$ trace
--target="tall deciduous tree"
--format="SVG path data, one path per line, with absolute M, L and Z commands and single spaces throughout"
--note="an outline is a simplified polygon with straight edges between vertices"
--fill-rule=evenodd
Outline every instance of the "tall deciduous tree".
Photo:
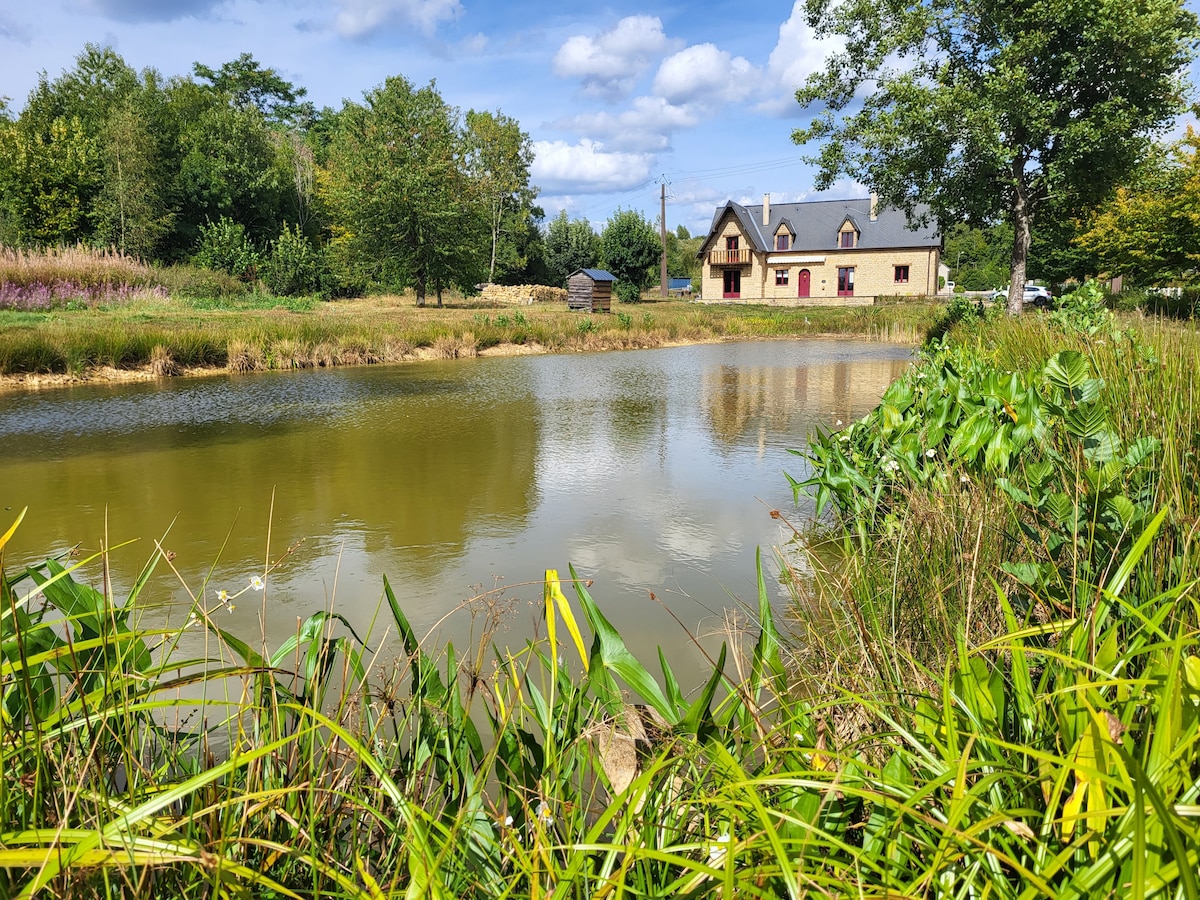
M 593 267 L 599 262 L 601 254 L 601 241 L 588 221 L 581 219 L 569 220 L 566 210 L 561 210 L 557 216 L 548 224 L 545 240 L 545 259 L 551 283 L 564 287 L 570 274 L 578 269 Z
M 1172 123 L 1183 105 L 1188 85 L 1181 71 L 1193 54 L 1198 18 L 1175 0 L 938 0 L 807 0 L 808 23 L 822 36 L 840 36 L 845 46 L 796 93 L 801 105 L 821 109 L 809 125 L 793 133 L 796 143 L 820 142 L 818 188 L 827 188 L 843 173 L 872 187 L 884 203 L 913 213 L 918 203 L 928 203 L 942 223 L 961 221 L 983 225 L 1005 216 L 1013 227 L 1008 310 L 1019 313 L 1032 231 L 1040 210 L 1053 198 L 1057 210 L 1084 209 L 1100 200 L 1133 169 L 1151 137 Z
M 521 131 L 518 121 L 500 113 L 470 111 L 466 115 L 466 171 L 472 182 L 472 186 L 487 214 L 491 241 L 488 281 L 495 281 L 498 249 L 506 223 L 515 233 L 528 219 L 528 214 L 523 217 L 517 214 L 523 209 L 528 213 L 537 192 L 529 183 L 529 170 L 533 160 L 532 144 L 528 135 Z
M 339 127 L 329 147 L 327 194 L 335 213 L 335 231 L 360 266 L 372 268 L 371 276 L 381 282 L 415 287 L 418 306 L 424 306 L 427 290 L 442 287 L 477 280 L 482 268 L 480 217 L 469 208 L 470 193 L 462 172 L 463 143 L 456 112 L 444 102 L 433 83 L 418 89 L 401 76 L 393 76 L 380 87 L 366 93 L 364 104 L 347 103 L 339 117 Z
M 602 236 L 603 257 L 607 268 L 617 279 L 617 293 L 624 302 L 635 302 L 653 279 L 651 268 L 661 261 L 661 242 L 658 231 L 639 211 L 618 209 L 608 221 Z
M 254 107 L 272 122 L 291 122 L 298 116 L 311 116 L 311 107 L 300 102 L 307 92 L 305 88 L 296 86 L 279 75 L 274 69 L 261 67 L 251 53 L 241 53 L 237 59 L 223 64 L 217 70 L 196 61 L 192 69 L 196 77 L 208 82 L 211 88 L 229 99 L 233 105 L 241 108 Z
M 1086 226 L 1076 239 L 1081 248 L 1096 255 L 1098 267 L 1107 274 L 1132 276 L 1140 284 L 1158 284 L 1174 280 L 1196 281 L 1200 265 L 1200 136 L 1189 129 L 1186 137 L 1168 155 L 1148 160 L 1145 166 L 1086 222 Z

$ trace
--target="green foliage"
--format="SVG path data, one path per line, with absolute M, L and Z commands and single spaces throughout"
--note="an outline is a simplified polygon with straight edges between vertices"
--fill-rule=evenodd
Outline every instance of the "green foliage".
M 1034 222 L 1052 206 L 1059 217 L 1098 203 L 1132 171 L 1153 136 L 1174 121 L 1188 92 L 1180 74 L 1192 57 L 1198 32 L 1197 17 L 1176 0 L 1150 0 L 1132 17 L 1121 0 L 1099 0 L 1085 5 L 1069 0 L 1014 5 L 993 0 L 954 0 L 938 4 L 879 4 L 869 0 L 812 0 L 807 6 L 808 19 L 818 35 L 842 39 L 844 48 L 797 91 L 798 102 L 817 113 L 810 125 L 793 133 L 797 144 L 817 143 L 818 189 L 827 188 L 844 174 L 878 190 L 881 202 L 917 215 L 919 203 L 928 203 L 936 221 L 987 224 L 1004 218 L 1014 227 L 1008 284 L 1023 285 Z M 1019 292 L 1010 311 L 1019 313 Z
M 244 281 L 256 281 L 261 257 L 250 241 L 243 226 L 225 216 L 217 220 L 208 222 L 200 227 L 199 239 L 192 260 L 195 265 L 234 276 Z
M 471 189 L 464 166 L 466 147 L 455 110 L 446 104 L 433 84 L 417 89 L 402 77 L 391 77 L 381 86 L 365 94 L 365 105 L 347 103 L 339 116 L 339 128 L 330 147 L 328 201 L 348 232 L 333 239 L 378 284 L 395 287 L 414 286 L 418 305 L 424 305 L 427 290 L 434 289 L 440 305 L 442 289 L 454 285 L 465 288 L 479 281 L 484 271 L 484 219 L 471 204 Z
M 1067 331 L 1074 331 L 1089 335 L 1094 335 L 1102 331 L 1112 330 L 1113 317 L 1107 306 L 1107 294 L 1093 281 L 1087 281 L 1061 297 L 1050 317 L 1051 322 Z
M 652 225 L 638 211 L 618 209 L 608 220 L 601 239 L 605 266 L 617 279 L 616 291 L 623 302 L 636 302 L 645 288 L 651 283 L 653 276 L 651 269 L 660 261 L 662 249 L 659 236 Z
M 290 228 L 286 225 L 277 239 L 271 243 L 268 254 L 262 265 L 261 274 L 263 282 L 272 293 L 281 296 L 311 294 L 319 292 L 323 281 L 323 268 L 321 254 L 300 231 L 298 227 Z
M 596 267 L 600 261 L 601 251 L 600 239 L 587 221 L 582 219 L 569 220 L 566 211 L 562 210 L 548 225 L 545 241 L 545 257 L 551 283 L 565 287 L 569 275 L 579 269 Z
M 508 269 L 524 268 L 517 258 L 517 246 L 514 239 L 531 216 L 536 189 L 529 185 L 529 169 L 533 160 L 532 142 L 516 120 L 502 114 L 470 110 L 465 117 L 465 139 L 466 147 L 464 164 L 472 185 L 487 213 L 491 247 L 487 280 L 494 281 L 498 263 L 503 254 Z
M 628 281 L 617 281 L 614 287 L 614 292 L 618 300 L 624 303 L 636 303 L 640 301 L 642 290 L 635 284 Z
M 1024 510 L 1017 519 L 1031 537 L 1037 537 L 1049 560 L 1042 569 L 1021 561 L 1010 573 L 1047 584 L 1049 570 L 1103 584 L 1102 567 L 1139 535 L 1149 517 L 1155 488 L 1152 459 L 1161 447 L 1157 439 L 1140 438 L 1125 448 L 1110 424 L 1109 410 L 1102 399 L 1103 382 L 1092 376 L 1088 359 L 1075 350 L 1061 351 L 1031 374 L 997 371 L 973 349 L 941 346 L 929 350 L 917 367 L 886 390 L 879 408 L 839 433 L 817 435 L 806 455 L 814 473 L 806 482 L 792 482 L 795 491 L 811 490 L 819 513 L 832 500 L 866 548 L 872 526 L 891 515 L 909 490 L 992 479 Z
M 217 71 L 198 62 L 192 66 L 195 76 L 208 82 L 213 90 L 235 107 L 256 109 L 271 121 L 290 122 L 307 111 L 300 102 L 307 92 L 305 88 L 296 86 L 284 79 L 273 69 L 263 69 L 250 53 L 241 53 L 237 59 L 224 63 Z
M 1186 137 L 1170 148 L 1157 148 L 1116 192 L 1088 217 L 1076 239 L 1076 244 L 1096 257 L 1098 269 L 1113 275 L 1124 275 L 1144 286 L 1194 278 L 1196 257 L 1200 252 L 1200 138 L 1190 128 Z

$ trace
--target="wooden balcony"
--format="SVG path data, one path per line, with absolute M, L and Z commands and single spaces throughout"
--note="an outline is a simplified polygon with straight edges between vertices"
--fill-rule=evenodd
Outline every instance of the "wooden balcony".
M 749 265 L 751 261 L 751 252 L 749 248 L 732 250 L 710 250 L 708 257 L 709 264 L 716 266 L 734 266 Z

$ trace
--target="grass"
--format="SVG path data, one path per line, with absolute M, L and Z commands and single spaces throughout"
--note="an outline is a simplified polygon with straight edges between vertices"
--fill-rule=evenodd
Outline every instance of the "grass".
M 274 298 L 251 294 L 223 299 L 141 299 L 110 309 L 57 310 L 40 314 L 0 312 L 0 375 L 63 373 L 82 375 L 95 368 L 142 369 L 149 365 L 156 346 L 182 368 L 232 366 L 236 371 L 398 361 L 423 352 L 435 356 L 470 356 L 504 344 L 526 345 L 554 352 L 653 347 L 671 343 L 744 338 L 836 334 L 915 341 L 924 323 L 932 319 L 933 308 L 925 306 L 837 309 L 794 309 L 712 306 L 675 302 L 631 306 L 617 314 L 584 316 L 558 307 L 526 307 L 518 311 L 484 308 L 461 301 L 452 307 L 416 309 L 411 297 L 374 297 L 348 301 L 320 302 L 310 298 Z M 256 348 L 249 356 L 230 350 L 244 345 Z
M 223 629 L 226 606 L 267 600 L 279 561 L 268 559 L 240 592 L 193 584 L 191 613 L 174 627 L 146 628 L 138 620 L 156 553 L 125 599 L 85 586 L 84 572 L 103 585 L 105 560 L 53 561 L 6 574 L 0 597 L 4 739 L 0 743 L 0 896 L 523 897 L 1200 897 L 1200 610 L 1193 544 L 1195 493 L 1187 483 L 1195 438 L 1193 332 L 1152 323 L 1082 335 L 1036 317 L 961 328 L 891 390 L 868 420 L 809 448 L 843 516 L 799 532 L 808 552 L 782 556 L 798 602 L 790 631 L 776 624 L 761 571 L 758 606 L 744 611 L 704 684 L 679 686 L 663 653 L 654 664 L 634 658 L 581 583 L 547 571 L 535 638 L 521 648 L 498 647 L 497 598 L 475 600 L 486 631 L 472 648 L 424 647 L 405 620 L 402 597 L 384 580 L 378 629 L 356 636 L 332 608 L 309 619 L 280 647 L 265 647 Z M 497 326 L 452 309 L 476 335 Z

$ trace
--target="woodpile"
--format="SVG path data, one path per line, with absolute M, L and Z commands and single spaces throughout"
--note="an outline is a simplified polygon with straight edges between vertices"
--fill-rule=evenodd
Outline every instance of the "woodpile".
M 488 284 L 483 286 L 480 295 L 482 300 L 499 305 L 531 305 L 535 303 L 565 303 L 567 299 L 567 291 L 562 288 L 539 285 L 504 285 Z

